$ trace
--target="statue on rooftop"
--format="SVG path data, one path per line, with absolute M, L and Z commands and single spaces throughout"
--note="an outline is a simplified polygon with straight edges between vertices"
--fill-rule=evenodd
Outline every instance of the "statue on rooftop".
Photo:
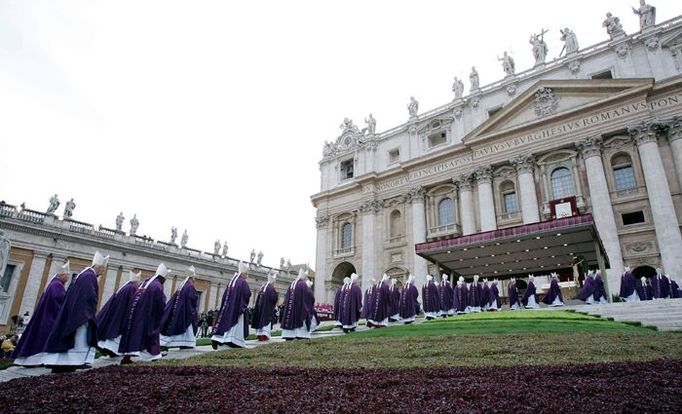
M 626 35 L 619 18 L 614 16 L 609 12 L 608 12 L 602 26 L 606 28 L 611 40 Z
M 260 250 L 257 256 L 257 260 L 256 262 L 258 266 L 261 266 L 262 261 L 263 257 L 263 252 L 261 251 Z
M 461 99 L 464 91 L 464 85 L 462 81 L 458 77 L 454 77 L 454 81 L 452 87 L 452 91 L 454 94 L 454 100 Z
M 214 243 L 214 255 L 217 256 L 220 254 L 221 245 L 220 240 L 217 239 Z
M 251 253 L 250 254 L 250 262 L 253 263 L 254 263 L 254 262 L 256 255 L 255 249 L 252 249 Z
M 58 199 L 58 195 L 54 194 L 50 199 L 49 201 L 50 203 L 46 213 L 48 214 L 52 214 L 56 211 L 60 204 L 60 202 Z
M 115 221 L 117 231 L 122 231 L 122 226 L 125 219 L 122 212 L 120 212 Z
M 222 255 L 223 257 L 227 257 L 228 255 L 228 246 L 226 240 L 223 245 L 222 251 Z
M 640 6 L 638 9 L 632 8 L 634 14 L 639 15 L 640 25 L 640 30 L 643 31 L 652 27 L 655 26 L 656 7 L 646 4 L 644 0 L 640 0 Z
M 368 135 L 375 135 L 376 125 L 376 121 L 372 114 L 370 113 L 368 119 L 365 119 L 365 124 L 366 122 L 367 126 L 366 130 Z
M 130 221 L 131 228 L 130 229 L 130 235 L 132 236 L 136 235 L 138 227 L 139 227 L 139 221 L 136 217 L 136 214 L 134 214 L 134 216 Z
M 177 228 L 173 226 L 171 229 L 170 244 L 175 244 L 175 241 L 177 237 Z
M 576 34 L 571 29 L 567 28 L 560 31 L 562 35 L 560 39 L 564 42 L 564 49 L 561 51 L 565 51 L 566 55 L 569 55 L 575 53 L 579 50 L 579 47 Z
M 418 117 L 419 102 L 413 97 L 410 97 L 410 102 L 408 105 L 408 110 L 411 121 L 413 119 L 417 119 Z
M 532 49 L 535 60 L 535 66 L 544 64 L 547 56 L 548 48 L 546 43 L 544 40 L 544 35 L 547 31 L 542 29 L 540 34 L 531 34 L 529 42 L 532 46 Z
M 498 57 L 498 61 L 502 62 L 503 71 L 505 72 L 506 76 L 507 77 L 511 77 L 515 75 L 515 63 L 513 59 L 507 52 L 508 51 L 504 51 L 503 56 L 502 58 Z
M 470 93 L 479 89 L 479 75 L 475 67 L 473 65 L 472 68 L 470 75 Z
M 181 238 L 181 248 L 183 248 L 187 245 L 188 239 L 188 234 L 186 229 L 185 229 Z
M 64 210 L 64 218 L 71 218 L 73 215 L 73 210 L 75 209 L 76 205 L 73 198 L 66 202 Z

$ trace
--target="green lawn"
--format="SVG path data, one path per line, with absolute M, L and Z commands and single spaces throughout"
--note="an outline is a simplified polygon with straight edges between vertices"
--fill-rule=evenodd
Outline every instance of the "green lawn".
M 209 353 L 184 360 L 164 360 L 155 362 L 167 365 L 202 365 L 272 367 L 348 368 L 472 366 L 559 365 L 569 363 L 644 361 L 665 358 L 682 359 L 682 334 L 655 331 L 634 325 L 608 321 L 589 316 L 563 311 L 524 311 L 476 314 L 428 322 L 416 325 L 398 326 L 309 341 L 298 341 L 271 344 L 253 349 L 232 349 Z

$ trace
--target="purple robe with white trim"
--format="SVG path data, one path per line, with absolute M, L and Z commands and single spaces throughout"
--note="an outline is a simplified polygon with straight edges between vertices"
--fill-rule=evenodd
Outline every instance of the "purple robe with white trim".
M 296 283 L 294 287 L 290 285 L 287 291 L 284 303 L 283 314 L 281 325 L 281 329 L 294 330 L 303 327 L 309 319 L 309 315 L 310 311 L 308 302 L 309 290 L 305 279 L 299 279 Z
M 160 334 L 164 336 L 175 336 L 184 334 L 187 330 L 189 326 L 192 326 L 195 336 L 198 329 L 198 294 L 190 279 L 186 281 L 180 290 L 176 290 L 166 304 L 160 324 Z
M 490 288 L 488 284 L 487 283 L 483 283 L 483 285 L 481 289 L 481 297 L 480 302 L 482 307 L 489 304 L 490 300 Z
M 549 289 L 542 299 L 542 302 L 548 305 L 551 305 L 557 297 L 558 297 L 561 302 L 563 302 L 562 294 L 557 280 L 553 278 L 550 282 L 550 286 Z
M 126 322 L 125 315 L 131 304 L 135 296 L 137 289 L 136 283 L 132 282 L 126 282 L 105 304 L 97 315 L 97 337 L 98 341 L 104 341 L 108 339 L 115 339 L 121 334 Z
M 608 301 L 608 297 L 606 295 L 604 283 L 602 278 L 601 275 L 596 275 L 594 278 L 594 287 L 595 285 L 593 299 L 598 302 L 603 296 L 604 300 Z
M 346 287 L 342 293 L 340 300 L 339 322 L 341 322 L 343 326 L 352 326 L 357 323 L 361 317 L 362 301 L 362 292 L 360 287 L 356 283 L 352 283 Z
M 658 275 L 653 277 L 651 282 L 652 286 L 653 294 L 653 299 L 666 298 L 670 296 L 670 283 L 668 278 L 664 275 Z
M 391 285 L 389 288 L 389 315 L 392 316 L 399 314 L 400 308 L 400 294 L 401 296 L 400 288 L 396 285 Z
M 244 338 L 247 338 L 249 333 L 249 322 L 248 305 L 251 294 L 250 288 L 246 279 L 241 275 L 237 275 L 225 290 L 222 299 L 221 307 L 215 322 L 213 332 L 213 336 L 222 336 L 235 326 L 238 322 L 240 316 L 244 316 Z
M 45 346 L 49 335 L 53 327 L 65 297 L 65 289 L 64 284 L 58 277 L 54 277 L 49 283 L 46 288 L 37 304 L 33 314 L 20 339 L 11 357 L 12 358 L 26 358 L 41 353 Z
M 672 279 L 670 277 L 670 294 L 671 298 L 680 298 L 682 294 L 680 291 L 678 284 Z
M 637 284 L 637 293 L 640 300 L 643 301 L 651 300 L 652 298 L 651 290 L 651 286 L 648 285 L 648 283 L 641 283 L 641 282 Z
M 371 311 L 370 319 L 376 322 L 381 322 L 391 316 L 389 313 L 390 310 L 389 305 L 389 285 L 382 280 L 377 286 L 375 290 L 372 312 Z
M 525 305 L 529 304 L 528 303 L 528 299 L 532 296 L 536 297 L 535 298 L 536 303 L 537 301 L 536 292 L 536 288 L 533 282 L 529 281 L 526 289 L 523 296 L 522 295 L 521 302 Z
M 406 319 L 413 318 L 420 310 L 418 299 L 418 290 L 413 283 L 407 283 L 404 288 L 401 294 L 400 303 L 400 318 Z
M 508 286 L 508 290 L 509 302 L 510 307 L 514 306 L 515 304 L 520 306 L 518 295 L 518 293 L 515 281 Z
M 581 289 L 579 297 L 580 300 L 585 301 L 591 296 L 594 298 L 595 283 L 593 278 L 589 276 L 585 278 L 583 286 Z
M 620 298 L 626 298 L 630 296 L 635 292 L 636 286 L 636 281 L 634 275 L 630 272 L 624 272 L 621 277 L 620 294 Z
M 268 282 L 261 287 L 257 295 L 251 327 L 255 329 L 261 329 L 273 323 L 275 319 L 275 310 L 278 299 L 278 294 L 272 282 Z M 337 312 L 335 307 L 335 313 Z
M 97 276 L 93 268 L 89 267 L 80 273 L 68 288 L 64 301 L 48 338 L 44 351 L 48 353 L 63 353 L 75 347 L 76 330 L 84 324 L 88 324 L 87 335 L 88 346 L 95 347 L 97 343 L 96 336 L 96 314 L 98 298 L 98 289 Z
M 494 303 L 495 304 L 497 309 L 501 309 L 501 302 L 499 296 L 499 291 L 496 282 L 492 282 L 490 286 L 490 298 L 488 304 L 492 307 Z
M 362 313 L 362 319 L 370 319 L 374 303 L 375 291 L 376 288 L 374 284 L 365 291 L 363 300 Z
M 422 304 L 424 312 L 439 312 L 440 306 L 438 296 L 438 289 L 435 283 L 432 280 L 425 283 L 422 288 Z
M 335 294 L 334 302 L 333 315 L 333 320 L 338 321 L 339 319 L 339 312 L 341 300 L 341 297 L 344 289 L 346 285 L 345 284 L 340 287 L 337 290 Z
M 155 276 L 152 281 L 146 280 L 138 290 L 124 318 L 124 329 L 122 330 L 118 353 L 122 355 L 142 352 L 146 352 L 152 355 L 160 355 L 160 325 L 166 303 L 162 282 L 158 279 L 165 279 L 159 276 Z
M 481 301 L 482 289 L 480 283 L 476 282 L 472 282 L 468 290 L 468 295 L 467 302 L 468 306 L 475 307 L 481 307 Z
M 467 300 L 468 293 L 467 288 L 465 284 L 461 284 L 456 286 L 454 290 L 453 297 L 453 307 L 456 312 L 463 312 L 466 310 L 468 299 Z
M 441 282 L 438 286 L 439 302 L 441 311 L 447 312 L 453 309 L 453 303 L 454 291 L 448 280 L 441 281 Z

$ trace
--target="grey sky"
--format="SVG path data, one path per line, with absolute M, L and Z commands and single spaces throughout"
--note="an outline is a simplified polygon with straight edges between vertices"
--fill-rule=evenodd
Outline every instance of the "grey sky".
M 129 219 L 136 212 L 140 221 L 139 233 L 167 241 L 172 225 L 189 232 L 189 246 L 211 251 L 214 239 L 227 240 L 231 256 L 245 258 L 252 248 L 264 250 L 264 264 L 277 265 L 280 256 L 314 264 L 315 230 L 310 195 L 319 190 L 318 164 L 324 140 L 334 140 L 343 117 L 351 117 L 359 127 L 368 113 L 375 114 L 378 132 L 406 121 L 409 96 L 417 97 L 422 112 L 450 101 L 453 75 L 464 79 L 467 93 L 470 67 L 476 65 L 483 85 L 499 80 L 503 74 L 496 56 L 507 50 L 513 54 L 518 72 L 531 68 L 533 60 L 528 36 L 545 28 L 550 61 L 561 51 L 559 28 L 573 28 L 582 48 L 608 39 L 601 25 L 607 10 L 620 18 L 627 33 L 638 31 L 638 20 L 629 7 L 637 1 L 541 1 L 489 2 L 315 1 L 193 2 L 137 1 L 0 1 L 0 199 L 45 211 L 50 195 L 57 191 L 63 204 L 73 196 L 77 204 L 74 219 L 112 227 L 119 210 Z M 682 11 L 677 1 L 655 1 L 658 23 L 676 16 Z

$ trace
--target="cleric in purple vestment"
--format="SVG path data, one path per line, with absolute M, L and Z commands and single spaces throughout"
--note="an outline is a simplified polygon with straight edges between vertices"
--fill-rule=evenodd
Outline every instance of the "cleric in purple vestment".
M 306 284 L 307 276 L 301 268 L 297 277 L 290 285 L 287 291 L 282 312 L 282 320 L 281 324 L 282 336 L 285 340 L 302 339 L 310 339 L 310 330 L 307 321 L 309 321 L 309 314 L 311 310 L 308 303 L 310 290 Z
M 56 319 L 65 297 L 65 284 L 68 280 L 70 273 L 69 262 L 67 261 L 58 271 L 49 282 L 35 308 L 33 314 L 20 339 L 11 357 L 14 358 L 14 364 L 28 367 L 42 365 L 44 356 L 43 350 Z
M 672 277 L 669 277 L 670 283 L 670 292 L 671 298 L 678 298 L 682 297 L 682 293 L 680 290 L 679 286 L 676 281 L 673 280 Z
M 468 306 L 470 312 L 481 312 L 481 302 L 482 288 L 479 282 L 479 276 L 474 274 L 473 281 L 468 290 Z
M 248 306 L 251 294 L 250 288 L 247 281 L 247 274 L 249 266 L 247 263 L 239 262 L 238 273 L 233 278 L 223 294 L 221 306 L 216 320 L 214 324 L 212 340 L 212 346 L 215 350 L 220 345 L 226 345 L 230 347 L 238 347 L 242 348 L 246 345 L 245 341 L 249 333 L 249 320 Z
M 333 318 L 336 327 L 342 327 L 342 323 L 340 321 L 340 313 L 339 313 L 342 301 L 342 296 L 345 292 L 346 288 L 350 283 L 350 277 L 344 277 L 342 286 L 338 288 L 335 294 L 334 303 L 333 314 Z
M 480 302 L 482 310 L 487 311 L 489 306 L 490 294 L 490 288 L 487 279 L 484 278 L 481 290 L 481 297 Z
M 534 284 L 534 276 L 529 274 L 529 281 L 528 279 L 527 287 L 522 298 L 521 297 L 521 302 L 524 304 L 526 309 L 534 309 L 539 308 L 539 304 L 537 303 L 536 292 L 536 288 Z
M 306 304 L 308 311 L 308 316 L 306 320 L 306 325 L 310 333 L 316 331 L 320 324 L 320 321 L 317 313 L 315 307 L 315 301 L 313 285 L 313 281 L 307 278 L 306 283 L 308 290 L 306 297 Z
M 389 278 L 385 273 L 375 290 L 373 305 L 371 311 L 370 320 L 373 326 L 378 328 L 385 327 L 388 325 L 390 313 L 390 308 L 389 304 L 390 300 L 390 289 L 388 283 Z
M 653 299 L 662 299 L 670 297 L 670 282 L 668 278 L 664 275 L 661 268 L 656 268 L 657 274 L 653 277 L 651 282 L 652 288 L 652 295 Z
M 354 331 L 361 316 L 362 300 L 362 293 L 361 289 L 357 284 L 358 274 L 353 273 L 350 278 L 350 283 L 345 285 L 340 300 L 339 321 L 342 325 L 342 329 L 346 333 Z
M 277 276 L 276 272 L 272 272 L 268 274 L 268 280 L 259 290 L 256 299 L 251 327 L 256 330 L 256 335 L 259 341 L 268 341 L 271 337 L 271 331 L 278 299 L 278 294 L 275 288 L 275 284 Z M 336 307 L 334 312 L 337 312 Z
M 128 364 L 132 362 L 131 357 L 137 357 L 143 361 L 151 361 L 161 358 L 160 343 L 160 326 L 166 302 L 166 298 L 163 288 L 163 284 L 170 271 L 162 262 L 158 267 L 154 276 L 142 283 L 124 317 L 124 328 L 122 332 L 118 353 L 125 356 L 120 364 Z
M 403 322 L 407 324 L 414 322 L 416 314 L 420 312 L 420 308 L 418 298 L 419 293 L 417 288 L 414 284 L 414 277 L 409 274 L 408 280 L 403 289 L 400 300 L 400 316 Z
M 641 277 L 640 282 L 642 282 L 637 285 L 637 293 L 639 297 L 640 301 L 647 301 L 652 299 L 652 291 L 651 287 L 648 283 L 646 277 Z
M 93 363 L 96 351 L 96 316 L 98 297 L 98 286 L 97 277 L 106 270 L 109 256 L 104 257 L 97 251 L 93 259 L 92 266 L 85 269 L 77 276 L 68 289 L 62 306 L 46 343 L 43 364 L 47 367 L 51 367 L 54 372 L 70 372 Z
M 401 292 L 400 288 L 397 284 L 397 280 L 394 278 L 391 279 L 391 284 L 389 288 L 389 320 L 396 323 L 400 318 L 400 300 Z
M 587 304 L 593 304 L 594 300 L 594 296 L 595 284 L 593 276 L 593 271 L 589 271 L 585 276 L 585 279 L 579 295 L 579 299 L 583 301 Z
M 120 344 L 121 334 L 127 322 L 125 316 L 136 294 L 140 279 L 140 272 L 136 273 L 131 270 L 129 273 L 129 280 L 124 283 L 112 296 L 105 304 L 97 315 L 97 346 L 103 354 L 111 356 L 117 356 Z
M 518 292 L 516 286 L 516 279 L 512 278 L 508 287 L 508 294 L 509 300 L 510 310 L 518 310 L 522 309 L 522 307 L 518 297 Z
M 196 348 L 196 335 L 198 328 L 198 316 L 199 318 L 198 305 L 199 296 L 194 286 L 194 282 L 196 278 L 196 271 L 193 265 L 188 268 L 188 275 L 172 295 L 165 306 L 160 325 L 160 345 L 166 347 L 178 347 L 182 349 Z
M 488 304 L 488 311 L 497 311 L 501 309 L 501 302 L 499 297 L 498 282 L 499 281 L 495 280 L 490 284 L 490 296 Z
M 595 271 L 594 282 L 595 287 L 594 292 L 594 301 L 600 304 L 608 303 L 608 297 L 607 299 L 604 283 L 599 270 Z
M 448 279 L 448 275 L 442 274 L 441 277 L 441 281 L 438 286 L 439 301 L 440 307 L 440 315 L 444 317 L 450 316 L 454 315 L 453 299 L 454 291 Z
M 466 285 L 464 278 L 460 276 L 455 287 L 453 295 L 453 305 L 454 309 L 457 314 L 462 314 L 466 313 L 467 309 L 467 299 L 468 293 Z
M 550 306 L 555 307 L 564 306 L 563 298 L 558 281 L 558 273 L 551 273 L 550 287 L 543 297 L 542 302 Z
M 374 303 L 376 286 L 376 282 L 375 278 L 370 280 L 370 285 L 365 291 L 363 299 L 362 312 L 362 318 L 366 320 L 367 326 L 371 328 L 372 324 L 370 320 L 372 311 L 374 307 Z
M 426 275 L 426 283 L 422 287 L 422 304 L 426 319 L 433 319 L 438 317 L 440 312 L 440 307 L 438 293 L 438 288 L 433 281 L 433 275 Z
M 621 277 L 621 282 L 619 295 L 621 299 L 627 302 L 635 302 L 639 300 L 639 298 L 636 292 L 636 280 L 629 267 L 626 266 L 624 272 Z

